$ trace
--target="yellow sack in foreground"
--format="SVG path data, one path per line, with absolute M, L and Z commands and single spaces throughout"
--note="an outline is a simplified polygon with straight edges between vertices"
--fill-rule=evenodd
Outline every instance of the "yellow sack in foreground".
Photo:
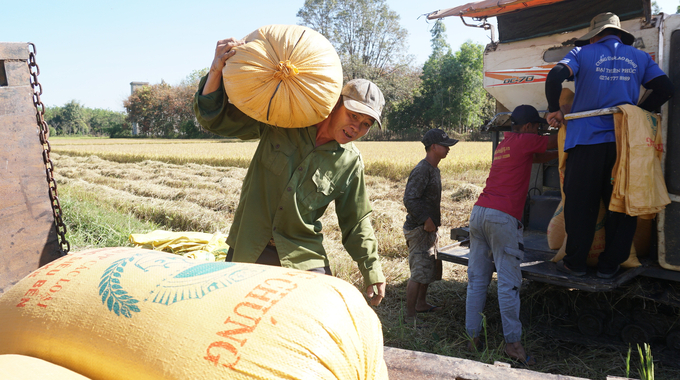
M 6 355 L 0 355 L 0 379 L 7 380 L 89 380 L 89 379 L 77 373 L 62 367 L 40 359 L 28 356 L 8 354 Z
M 197 232 L 176 232 L 160 230 L 156 230 L 146 234 L 130 234 L 129 241 L 137 247 L 146 249 L 163 251 L 177 254 L 194 259 L 205 261 L 224 261 L 226 254 L 229 247 L 226 243 L 227 236 L 219 232 L 212 234 Z
M 236 54 L 227 60 L 223 72 L 224 86 L 230 102 L 247 115 L 261 122 L 284 128 L 299 128 L 311 126 L 327 118 L 338 100 L 342 89 L 343 74 L 340 60 L 333 46 L 323 35 L 307 27 L 294 25 L 270 25 L 258 29 L 244 38 L 246 44 L 234 48 Z
M 239 263 L 199 262 L 168 253 L 131 248 L 104 248 L 70 254 L 44 266 L 20 281 L 0 298 L 0 354 L 17 354 L 34 356 L 96 379 L 305 379 L 387 379 L 387 371 L 383 357 L 382 329 L 379 319 L 356 288 L 347 282 L 334 277 L 278 267 Z

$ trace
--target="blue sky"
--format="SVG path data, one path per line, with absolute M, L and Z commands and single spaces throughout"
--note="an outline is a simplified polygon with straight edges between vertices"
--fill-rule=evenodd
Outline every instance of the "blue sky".
M 111 1 L 91 0 L 37 0 L 31 1 L 3 0 L 0 28 L 0 42 L 34 42 L 37 49 L 36 59 L 40 68 L 40 81 L 43 86 L 42 101 L 49 106 L 60 106 L 74 99 L 87 107 L 123 111 L 122 102 L 130 93 L 130 81 L 157 83 L 163 80 L 170 84 L 177 84 L 194 70 L 208 67 L 211 63 L 216 40 L 229 37 L 241 38 L 261 26 L 272 24 L 298 24 L 296 13 L 304 4 L 304 0 L 277 0 L 229 1 L 198 0 L 188 1 L 164 0 Z M 440 9 L 444 9 L 468 3 L 464 0 L 387 0 L 389 7 L 401 16 L 401 25 L 409 31 L 409 53 L 415 55 L 417 63 L 422 64 L 430 54 L 430 28 L 433 22 L 418 16 Z M 445 18 L 448 42 L 455 50 L 468 39 L 484 45 L 489 41 L 489 33 L 480 29 L 465 27 L 458 18 Z M 674 13 L 679 4 L 678 0 L 656 0 L 664 12 Z

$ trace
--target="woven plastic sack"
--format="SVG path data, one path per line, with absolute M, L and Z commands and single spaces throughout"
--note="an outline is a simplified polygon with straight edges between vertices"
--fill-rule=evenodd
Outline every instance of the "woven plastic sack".
M 83 376 L 73 371 L 51 363 L 44 360 L 28 356 L 8 354 L 6 355 L 0 355 L 0 379 L 13 380 L 89 380 L 89 378 Z
M 338 100 L 341 92 L 343 75 L 339 57 L 330 42 L 321 34 L 307 27 L 292 25 L 270 25 L 258 29 L 244 38 L 246 44 L 234 48 L 236 54 L 227 60 L 223 72 L 225 89 L 230 102 L 247 115 L 261 122 L 284 128 L 301 128 L 316 124 L 327 118 Z
M 131 248 L 105 248 L 70 254 L 39 269 L 20 281 L 0 298 L 0 354 L 17 354 L 34 356 L 96 379 L 294 379 L 386 379 L 381 323 L 362 295 L 353 285 L 334 277 L 278 267 L 227 262 L 200 262 L 168 253 Z
M 651 219 L 671 202 L 667 190 L 661 165 L 661 160 L 663 153 L 663 143 L 662 134 L 657 132 L 660 124 L 658 116 L 652 114 L 638 107 L 631 105 L 622 105 L 618 107 L 623 111 L 614 115 L 617 150 L 617 160 L 612 172 L 614 184 L 609 210 L 633 216 L 639 216 L 644 219 Z

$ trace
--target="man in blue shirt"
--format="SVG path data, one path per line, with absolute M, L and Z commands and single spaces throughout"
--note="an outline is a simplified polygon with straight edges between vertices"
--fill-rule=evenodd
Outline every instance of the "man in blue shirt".
M 575 95 L 571 113 L 612 107 L 624 104 L 638 104 L 641 85 L 653 91 L 639 106 L 649 111 L 655 110 L 673 96 L 673 84 L 648 54 L 631 46 L 635 40 L 634 36 L 620 27 L 619 17 L 612 13 L 604 13 L 596 16 L 591 22 L 590 31 L 575 42 L 576 47 L 550 71 L 545 86 L 549 109 L 546 119 L 553 127 L 559 127 L 565 118 L 559 108 L 559 98 L 564 80 L 575 79 Z M 613 188 L 611 174 L 617 157 L 613 115 L 604 115 L 570 120 L 565 142 L 564 150 L 569 153 L 566 165 L 564 184 L 565 200 L 565 226 L 568 237 L 565 258 L 557 264 L 558 270 L 578 277 L 586 274 L 586 259 L 592 243 L 601 199 L 608 207 Z M 616 273 L 621 263 L 628 258 L 638 218 L 624 214 L 608 211 L 605 224 L 605 250 L 599 255 L 597 275 L 602 278 L 612 278 Z

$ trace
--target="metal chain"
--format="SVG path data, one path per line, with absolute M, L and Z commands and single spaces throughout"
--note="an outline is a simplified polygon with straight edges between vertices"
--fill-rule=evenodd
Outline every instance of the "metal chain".
M 54 176 L 54 167 L 50 155 L 51 147 L 48 140 L 49 136 L 49 128 L 44 119 L 44 115 L 45 107 L 40 98 L 42 94 L 42 86 L 37 79 L 40 71 L 35 59 L 37 51 L 34 43 L 28 43 L 29 47 L 29 58 L 28 63 L 31 77 L 30 80 L 33 91 L 33 102 L 36 108 L 36 118 L 39 129 L 39 135 L 41 144 L 43 148 L 42 154 L 45 166 L 50 198 L 54 219 L 56 226 L 60 244 L 59 252 L 61 256 L 67 255 L 70 250 L 70 244 L 66 238 L 67 228 L 62 219 L 63 213 L 59 200 L 57 190 L 57 185 Z

